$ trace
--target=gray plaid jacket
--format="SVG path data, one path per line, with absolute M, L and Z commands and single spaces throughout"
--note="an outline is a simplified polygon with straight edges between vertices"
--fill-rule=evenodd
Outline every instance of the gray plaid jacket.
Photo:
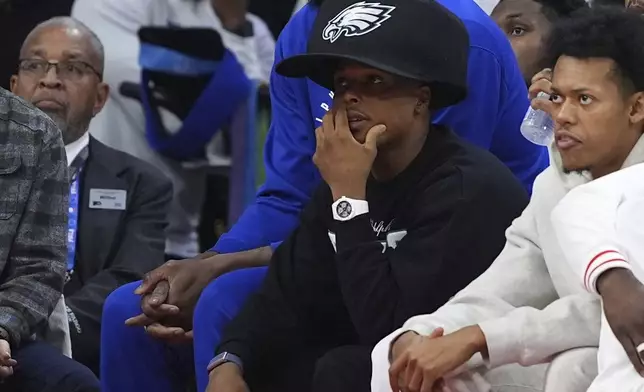
M 62 140 L 58 128 L 46 115 L 0 87 L 0 336 L 5 335 L 14 349 L 34 334 L 47 328 L 48 318 L 61 297 L 66 269 L 67 235 L 67 217 L 69 186 L 66 157 Z

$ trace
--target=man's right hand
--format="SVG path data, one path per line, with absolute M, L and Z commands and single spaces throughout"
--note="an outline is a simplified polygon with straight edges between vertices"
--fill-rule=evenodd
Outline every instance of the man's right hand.
M 208 284 L 221 275 L 234 270 L 268 265 L 272 255 L 272 249 L 267 246 L 251 250 L 228 254 L 219 254 L 212 252 L 207 252 L 193 259 L 179 260 L 171 260 L 146 275 L 141 286 L 135 290 L 135 294 L 142 295 L 142 314 L 126 320 L 126 325 L 145 327 L 150 335 L 160 339 L 179 340 L 191 339 L 190 333 L 192 326 L 193 310 L 203 290 Z
M 249 389 L 242 376 L 240 368 L 236 365 L 232 363 L 225 363 L 212 370 L 209 376 L 209 383 L 205 392 L 249 392 Z
M 551 95 L 552 91 L 552 69 L 546 68 L 541 71 L 534 76 L 531 81 L 531 85 L 529 88 L 529 98 L 531 101 L 531 107 L 535 109 L 542 110 L 552 115 L 553 104 L 549 99 L 545 99 L 537 96 L 541 92 Z
M 420 344 L 422 341 L 423 337 L 417 333 L 413 331 L 409 331 L 404 333 L 397 338 L 395 340 L 391 347 L 390 362 L 393 363 L 400 355 L 406 351 L 409 346 Z
M 211 253 L 202 256 L 201 258 L 181 260 L 171 260 L 146 275 L 140 287 L 135 290 L 135 294 L 142 295 L 142 314 L 127 320 L 125 324 L 133 326 L 150 326 L 156 322 L 170 327 L 180 327 L 187 331 L 191 330 L 193 310 L 200 295 L 204 288 L 212 281 L 227 270 L 227 261 L 228 255 L 219 255 Z
M 13 375 L 13 368 L 17 363 L 11 356 L 11 350 L 9 342 L 5 340 L 0 340 L 0 379 L 3 379 Z

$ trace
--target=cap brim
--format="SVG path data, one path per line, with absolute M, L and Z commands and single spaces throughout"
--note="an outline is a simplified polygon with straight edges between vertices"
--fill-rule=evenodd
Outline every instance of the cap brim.
M 308 78 L 317 84 L 330 90 L 334 90 L 334 75 L 340 63 L 344 61 L 355 62 L 393 74 L 415 80 L 419 80 L 416 76 L 407 74 L 393 67 L 368 59 L 363 58 L 358 56 L 314 53 L 293 56 L 283 60 L 275 66 L 275 71 L 282 76 L 296 78 Z M 428 84 L 432 90 L 432 94 L 434 98 L 430 107 L 436 109 L 456 104 L 465 98 L 467 90 L 462 87 L 447 83 L 428 81 L 420 81 Z
M 351 56 L 326 54 L 317 54 L 314 53 L 298 55 L 282 60 L 276 67 L 276 72 L 282 76 L 296 78 L 307 78 L 324 87 L 332 90 L 334 86 L 334 75 L 340 62 L 345 61 L 353 61 L 367 64 L 363 59 L 355 58 Z
M 342 54 L 320 54 L 312 53 L 293 56 L 282 61 L 276 66 L 276 72 L 282 76 L 298 78 L 307 77 L 322 86 L 329 89 L 333 89 L 334 85 L 334 75 L 341 62 L 355 62 L 399 76 L 411 79 L 418 79 L 413 75 L 407 74 L 389 65 L 376 61 L 358 56 L 354 56 Z

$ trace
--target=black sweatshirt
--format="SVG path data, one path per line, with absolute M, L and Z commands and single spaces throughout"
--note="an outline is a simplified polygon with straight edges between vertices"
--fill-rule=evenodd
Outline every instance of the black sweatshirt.
M 333 199 L 329 188 L 325 183 L 317 190 L 301 216 L 299 226 L 275 252 L 263 285 L 247 302 L 228 327 L 217 353 L 230 352 L 242 358 L 246 380 L 270 373 L 305 350 L 327 350 L 346 345 L 374 346 L 381 339 L 399 327 L 410 317 L 433 312 L 461 289 L 485 271 L 500 252 L 505 242 L 505 231 L 528 203 L 528 196 L 520 183 L 504 165 L 488 152 L 468 144 L 443 127 L 433 127 L 422 150 L 404 171 L 391 181 L 380 183 L 370 178 L 367 184 L 368 213 L 344 222 L 334 221 L 331 210 Z

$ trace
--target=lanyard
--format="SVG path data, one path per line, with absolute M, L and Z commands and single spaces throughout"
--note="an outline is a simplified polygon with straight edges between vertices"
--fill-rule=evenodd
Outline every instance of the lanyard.
M 79 191 L 80 187 L 79 184 L 82 170 L 89 153 L 87 146 L 81 150 L 81 151 L 71 164 L 70 166 L 70 170 L 72 174 L 71 179 L 69 201 L 68 220 L 67 249 L 67 272 L 65 282 L 66 284 L 71 278 L 71 276 L 74 272 L 76 252 L 77 233 L 79 210 Z
M 67 239 L 68 243 L 67 252 L 67 271 L 70 276 L 73 273 L 75 262 L 76 245 L 78 221 L 79 191 L 79 180 L 82 167 L 77 173 L 70 186 L 69 206 L 68 223 L 68 234 Z

